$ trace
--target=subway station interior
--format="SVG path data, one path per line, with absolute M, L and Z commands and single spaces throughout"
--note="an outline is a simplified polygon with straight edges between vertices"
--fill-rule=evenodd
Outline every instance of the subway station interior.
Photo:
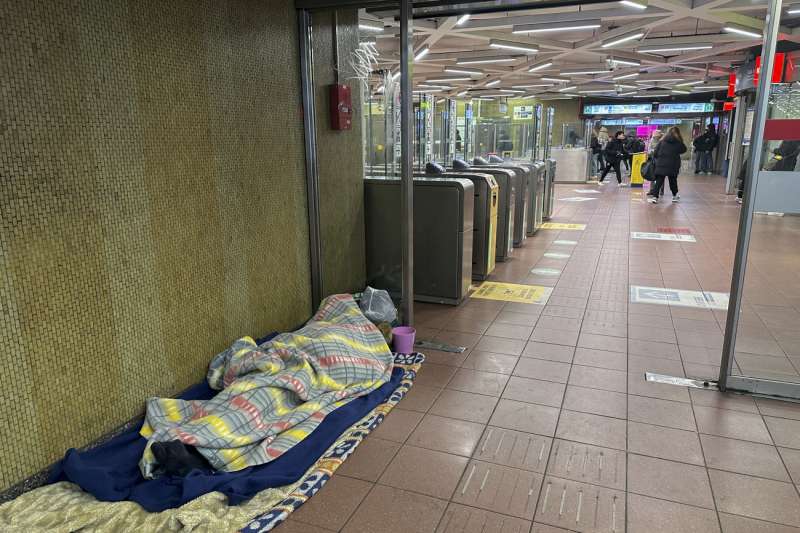
M 223 0 L 1 0 L 0 5 L 0 358 L 0 532 L 559 533 L 800 533 L 800 4 L 789 0 Z

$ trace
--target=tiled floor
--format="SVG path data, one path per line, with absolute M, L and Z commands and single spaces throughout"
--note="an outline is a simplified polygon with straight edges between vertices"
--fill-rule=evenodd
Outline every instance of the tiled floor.
M 698 533 L 800 533 L 800 405 L 648 383 L 644 371 L 708 377 L 716 376 L 725 312 L 628 303 L 628 285 L 728 292 L 739 207 L 722 195 L 720 178 L 684 178 L 681 204 L 645 205 L 640 192 L 606 185 L 596 200 L 577 203 L 559 202 L 554 222 L 587 223 L 586 231 L 543 231 L 515 251 L 513 260 L 498 266 L 494 280 L 551 286 L 554 293 L 544 306 L 471 299 L 459 307 L 417 305 L 418 336 L 468 347 L 465 353 L 430 352 L 412 392 L 317 495 L 277 530 L 283 532 L 451 532 L 554 533 L 563 532 Z M 743 316 L 766 327 L 796 332 L 797 320 L 788 320 L 765 301 L 746 309 Z M 653 231 L 662 226 L 689 228 L 697 243 L 631 240 L 629 231 Z M 560 276 L 531 275 L 532 267 L 556 268 Z M 574 186 L 558 186 L 559 197 L 574 196 Z M 542 257 L 547 250 L 571 255 L 563 260 Z

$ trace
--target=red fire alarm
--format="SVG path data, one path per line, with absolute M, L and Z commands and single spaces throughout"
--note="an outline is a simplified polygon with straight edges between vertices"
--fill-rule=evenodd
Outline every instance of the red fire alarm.
M 331 126 L 332 130 L 349 130 L 352 126 L 352 116 L 353 112 L 351 100 L 351 90 L 348 85 L 334 84 L 330 86 L 330 104 Z

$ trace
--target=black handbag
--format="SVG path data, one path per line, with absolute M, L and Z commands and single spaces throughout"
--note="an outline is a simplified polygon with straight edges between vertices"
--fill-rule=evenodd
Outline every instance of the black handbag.
M 641 173 L 643 178 L 648 181 L 653 181 L 656 179 L 655 174 L 655 160 L 651 157 L 646 160 L 646 161 L 641 168 Z

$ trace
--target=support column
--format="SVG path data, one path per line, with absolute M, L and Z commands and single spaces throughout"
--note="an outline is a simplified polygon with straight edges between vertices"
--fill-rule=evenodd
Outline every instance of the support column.
M 400 47 L 401 135 L 401 218 L 402 276 L 401 314 L 402 320 L 406 325 L 413 325 L 414 281 L 414 261 L 413 252 L 414 248 L 413 203 L 413 124 L 412 83 L 414 54 L 413 43 L 412 0 L 400 0 Z

